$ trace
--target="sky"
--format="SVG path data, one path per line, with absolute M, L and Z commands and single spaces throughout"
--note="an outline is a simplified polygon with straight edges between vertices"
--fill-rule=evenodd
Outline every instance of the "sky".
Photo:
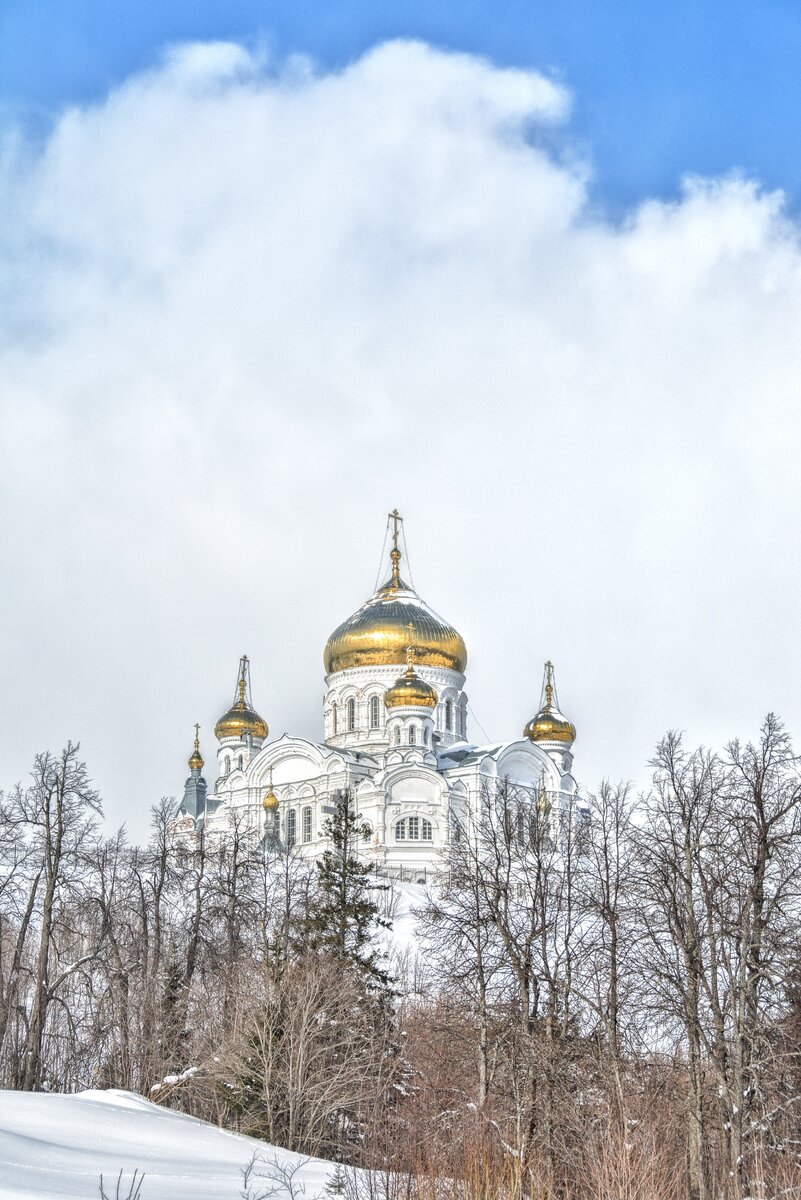
M 36 751 L 79 739 L 112 823 L 144 837 L 150 804 L 182 789 L 195 719 L 212 779 L 213 723 L 232 699 L 239 654 L 252 658 L 254 702 L 276 735 L 320 736 L 324 639 L 373 590 L 388 509 L 402 510 L 417 590 L 465 636 L 474 737 L 514 739 L 538 705 L 543 660 L 555 660 L 561 705 L 578 727 L 574 772 L 588 788 L 605 776 L 645 782 L 652 747 L 668 727 L 708 745 L 755 736 L 768 709 L 799 731 L 798 391 L 801 376 L 800 85 L 801 9 L 791 4 L 483 4 L 108 4 L 7 2 L 0 19 L 0 549 L 7 583 L 0 599 L 3 786 L 23 778 Z

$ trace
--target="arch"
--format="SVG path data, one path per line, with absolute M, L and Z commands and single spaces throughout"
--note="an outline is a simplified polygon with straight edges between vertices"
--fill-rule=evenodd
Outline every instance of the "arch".
M 369 706 L 369 720 L 370 728 L 375 729 L 380 727 L 380 700 L 378 695 L 374 695 L 370 697 Z
M 447 732 L 453 732 L 453 702 L 450 698 L 445 701 L 445 728 Z
M 347 700 L 347 728 L 348 732 L 353 732 L 356 728 L 356 703 L 353 697 Z
M 227 776 L 231 770 L 231 760 L 230 755 L 225 755 L 223 763 L 223 774 Z

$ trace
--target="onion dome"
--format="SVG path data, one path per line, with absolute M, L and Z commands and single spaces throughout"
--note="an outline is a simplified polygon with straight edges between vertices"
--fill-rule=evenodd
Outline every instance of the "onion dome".
M 388 709 L 400 707 L 417 707 L 434 708 L 438 698 L 435 689 L 423 679 L 418 676 L 414 669 L 415 653 L 413 647 L 409 646 L 407 650 L 407 669 L 396 681 L 392 687 L 385 693 L 385 704 Z
M 556 699 L 553 664 L 549 661 L 545 665 L 543 695 L 544 701 L 536 715 L 528 722 L 523 731 L 523 735 L 534 743 L 553 742 L 572 744 L 576 737 L 576 727 L 560 712 Z
M 279 807 L 279 800 L 273 791 L 272 776 L 272 767 L 270 770 L 269 788 L 261 802 L 265 812 L 275 812 Z
M 188 761 L 189 769 L 193 770 L 201 771 L 204 765 L 204 761 L 199 750 L 199 724 L 195 723 L 195 735 L 193 752 Z
M 324 649 L 324 663 L 326 675 L 356 667 L 399 664 L 404 662 L 406 649 L 411 640 L 418 664 L 446 668 L 463 674 L 467 663 L 467 651 L 463 640 L 456 630 L 427 606 L 413 588 L 401 579 L 399 567 L 402 553 L 398 547 L 398 527 L 401 520 L 396 510 L 390 517 L 394 524 L 391 576 L 361 607 L 331 634 Z
M 221 717 L 215 727 L 215 736 L 220 740 L 235 738 L 240 741 L 247 735 L 264 741 L 269 731 L 266 722 L 256 713 L 248 696 L 249 686 L 249 662 L 247 656 L 241 658 L 237 688 L 237 697 L 232 705 Z

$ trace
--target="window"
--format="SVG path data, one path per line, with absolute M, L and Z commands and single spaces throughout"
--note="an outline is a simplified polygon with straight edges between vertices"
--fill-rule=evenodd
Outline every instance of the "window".
M 288 847 L 294 846 L 296 840 L 297 833 L 296 826 L 296 811 L 292 809 L 287 813 L 286 842 Z
M 347 725 L 348 731 L 354 731 L 356 727 L 356 705 L 355 700 L 352 698 L 347 701 Z
M 304 807 L 302 811 L 302 839 L 305 844 L 312 840 L 312 811 L 311 807 Z
M 231 772 L 231 761 L 230 756 L 226 755 L 224 761 L 224 774 L 227 775 Z
M 338 712 L 337 703 L 333 701 L 332 708 L 332 731 L 335 736 L 338 730 Z
M 380 709 L 379 706 L 379 697 L 374 695 L 370 700 L 370 728 L 379 728 Z
M 427 726 L 423 730 L 423 741 L 425 745 L 429 745 L 429 730 Z
M 399 820 L 395 826 L 395 835 L 396 841 L 433 841 L 433 831 L 431 821 L 414 816 Z
M 395 731 L 395 735 L 394 739 L 396 745 L 400 745 L 401 739 L 401 730 L 400 726 L 396 726 Z
M 409 727 L 408 736 L 408 741 L 409 745 L 416 745 L 417 738 L 416 735 L 416 727 L 412 725 Z
M 238 758 L 238 762 L 237 764 L 240 771 L 243 769 L 243 756 L 239 754 Z
M 451 700 L 447 700 L 445 704 L 445 726 L 447 731 L 450 732 L 453 730 L 453 704 Z

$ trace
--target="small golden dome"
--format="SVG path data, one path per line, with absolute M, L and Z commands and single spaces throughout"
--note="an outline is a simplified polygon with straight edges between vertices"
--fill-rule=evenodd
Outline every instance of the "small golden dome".
M 407 651 L 407 669 L 385 693 L 385 704 L 388 709 L 400 707 L 417 707 L 434 708 L 438 698 L 435 689 L 423 679 L 418 676 L 414 669 L 415 651 L 410 646 Z
M 203 770 L 204 762 L 199 750 L 199 724 L 195 724 L 195 735 L 193 752 L 188 761 L 190 770 Z
M 239 695 L 231 707 L 224 713 L 215 726 L 215 736 L 220 740 L 231 738 L 241 739 L 245 734 L 261 740 L 266 739 L 269 731 L 266 723 L 255 711 L 247 700 L 248 680 L 248 658 L 244 655 L 240 661 L 240 669 L 237 687 Z
M 555 689 L 552 663 L 548 661 L 545 665 L 544 702 L 535 716 L 528 722 L 523 731 L 523 736 L 535 743 L 544 742 L 554 742 L 572 744 L 576 737 L 576 728 L 560 711 L 555 700 Z
M 272 767 L 270 767 L 269 774 L 269 783 L 268 790 L 265 794 L 262 803 L 265 812 L 275 812 L 279 807 L 279 798 L 274 794 L 273 786 Z
M 463 674 L 467 663 L 467 651 L 463 640 L 456 630 L 431 610 L 413 589 L 400 578 L 399 567 L 401 553 L 398 547 L 398 515 L 394 512 L 391 517 L 395 523 L 391 556 L 392 567 L 391 576 L 366 603 L 331 634 L 324 649 L 324 663 L 326 675 L 355 667 L 402 664 L 411 635 L 419 664 L 446 668 Z

